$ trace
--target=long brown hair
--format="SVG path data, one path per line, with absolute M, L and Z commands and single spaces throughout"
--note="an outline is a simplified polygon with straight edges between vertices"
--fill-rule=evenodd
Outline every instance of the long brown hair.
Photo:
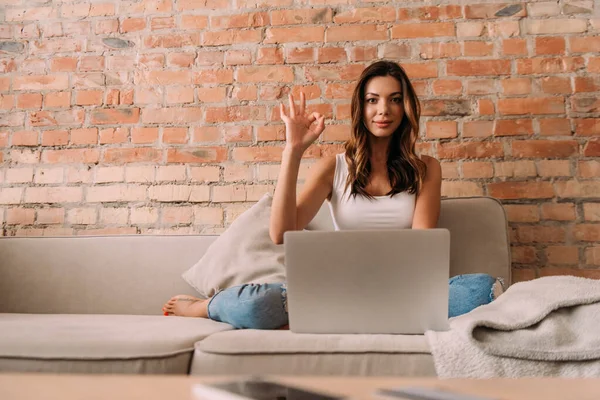
M 391 76 L 397 79 L 401 85 L 403 98 L 404 116 L 399 126 L 392 136 L 388 153 L 387 162 L 388 177 L 392 188 L 388 195 L 392 195 L 405 191 L 419 194 L 426 171 L 426 164 L 415 154 L 415 147 L 419 132 L 420 104 L 413 87 L 402 67 L 395 62 L 385 61 L 378 61 L 367 67 L 362 73 L 353 94 L 351 106 L 352 120 L 351 138 L 345 143 L 345 156 L 348 166 L 348 177 L 346 183 L 346 189 L 351 188 L 350 194 L 355 196 L 359 194 L 371 199 L 374 198 L 364 190 L 368 184 L 371 171 L 369 135 L 371 134 L 364 123 L 364 103 L 366 83 L 373 77 L 380 77 Z

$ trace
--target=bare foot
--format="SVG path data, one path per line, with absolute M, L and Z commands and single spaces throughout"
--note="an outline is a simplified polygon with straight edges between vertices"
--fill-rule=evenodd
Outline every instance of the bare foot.
M 208 314 L 207 307 L 210 299 L 202 299 L 187 295 L 178 295 L 171 298 L 163 307 L 163 312 L 167 315 L 171 315 L 189 317 L 195 317 L 208 318 Z

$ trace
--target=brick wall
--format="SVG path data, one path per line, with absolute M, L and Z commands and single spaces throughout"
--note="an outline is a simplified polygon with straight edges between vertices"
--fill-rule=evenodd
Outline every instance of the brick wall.
M 1 0 L 0 21 L 0 218 L 4 235 L 52 235 L 194 233 L 220 232 L 266 191 L 273 192 L 283 141 L 277 106 L 288 92 L 305 92 L 312 108 L 326 114 L 330 123 L 319 142 L 309 149 L 301 171 L 302 178 L 316 158 L 339 151 L 348 134 L 350 97 L 355 80 L 366 64 L 381 57 L 401 62 L 412 78 L 423 105 L 421 152 L 435 156 L 443 163 L 443 196 L 489 195 L 501 199 L 509 216 L 516 280 L 561 273 L 600 277 L 600 57 L 600 5 L 592 0 L 489 3 L 450 1 L 201 0 L 123 0 L 71 1 Z

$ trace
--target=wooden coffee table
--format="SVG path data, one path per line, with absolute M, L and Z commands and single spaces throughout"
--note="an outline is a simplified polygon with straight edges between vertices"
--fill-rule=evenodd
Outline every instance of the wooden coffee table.
M 408 385 L 419 385 L 449 389 L 460 393 L 483 396 L 500 400 L 600 400 L 600 379 L 568 379 L 542 378 L 471 380 L 440 380 L 432 378 L 381 378 L 359 377 L 268 377 L 268 379 L 291 384 L 303 388 L 319 390 L 330 394 L 345 395 L 358 400 L 376 399 L 374 392 L 379 388 L 391 388 Z M 40 374 L 0 374 L 0 400 L 118 400 L 123 399 L 134 400 L 193 400 L 192 389 L 194 384 L 202 382 L 212 382 L 233 379 L 229 377 L 206 377 L 139 375 L 62 375 Z

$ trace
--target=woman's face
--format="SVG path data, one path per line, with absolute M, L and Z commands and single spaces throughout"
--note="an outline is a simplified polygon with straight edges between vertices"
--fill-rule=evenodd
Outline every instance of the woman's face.
M 364 111 L 364 122 L 368 130 L 376 137 L 390 137 L 400 125 L 404 116 L 403 96 L 400 82 L 395 78 L 391 76 L 374 77 L 369 80 L 365 86 Z

